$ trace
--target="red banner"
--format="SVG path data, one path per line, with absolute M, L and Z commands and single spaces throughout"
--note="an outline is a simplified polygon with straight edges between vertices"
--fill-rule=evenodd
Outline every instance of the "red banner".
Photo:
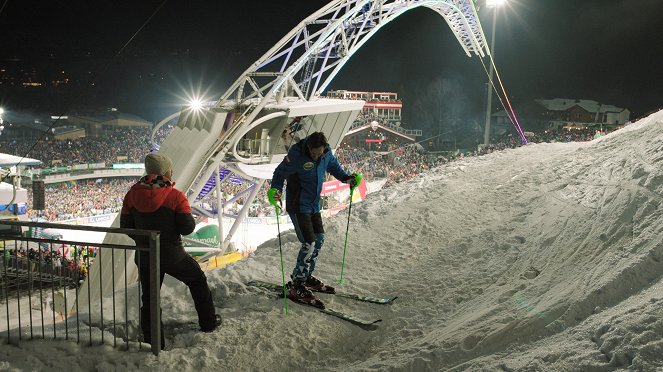
M 321 192 L 321 195 L 325 195 L 336 191 L 344 190 L 349 188 L 349 185 L 341 182 L 337 180 L 331 180 L 333 181 L 324 182 L 323 185 Z
M 341 191 L 349 189 L 349 185 L 345 183 L 341 182 L 337 180 L 331 180 L 333 181 L 324 182 L 321 192 L 321 195 L 324 195 L 339 191 Z M 359 192 L 359 196 L 361 200 L 365 199 L 367 192 L 367 188 L 365 180 L 362 179 L 361 183 L 355 190 L 353 197 L 353 203 L 357 197 L 357 192 Z

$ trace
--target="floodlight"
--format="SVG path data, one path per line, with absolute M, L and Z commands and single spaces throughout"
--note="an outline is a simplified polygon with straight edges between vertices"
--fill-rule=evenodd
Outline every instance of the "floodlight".
M 4 110 L 1 106 L 0 108 L 0 114 L 1 116 L 4 112 Z
M 486 0 L 486 6 L 489 8 L 499 7 L 504 5 L 506 2 L 506 0 Z
M 202 100 L 201 100 L 197 98 L 193 98 L 189 103 L 189 108 L 192 110 L 197 111 L 202 109 L 203 104 Z

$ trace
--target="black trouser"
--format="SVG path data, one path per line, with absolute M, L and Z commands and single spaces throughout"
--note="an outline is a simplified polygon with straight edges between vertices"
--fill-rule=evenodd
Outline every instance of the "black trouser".
M 159 289 L 163 282 L 164 274 L 168 274 L 188 286 L 193 299 L 198 316 L 199 324 L 202 330 L 208 330 L 213 328 L 215 324 L 215 310 L 210 289 L 207 283 L 206 277 L 199 265 L 192 257 L 187 255 L 186 257 L 176 264 L 164 265 L 160 266 L 160 280 Z M 150 277 L 149 262 L 147 265 L 144 259 L 139 268 L 139 272 L 142 291 L 141 326 L 145 342 L 151 343 L 151 335 L 150 331 L 151 321 L 149 283 Z M 163 322 L 161 324 L 161 346 L 163 350 L 165 345 L 164 341 Z

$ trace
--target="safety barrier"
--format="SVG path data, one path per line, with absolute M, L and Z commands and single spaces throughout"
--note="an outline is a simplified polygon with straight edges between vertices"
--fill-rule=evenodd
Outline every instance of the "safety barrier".
M 118 339 L 123 341 L 127 351 L 134 344 L 141 350 L 140 313 L 141 285 L 134 286 L 126 265 L 128 254 L 134 254 L 138 251 L 149 252 L 150 281 L 149 290 L 151 309 L 151 351 L 157 356 L 161 348 L 160 283 L 159 263 L 160 249 L 160 236 L 159 231 L 112 228 L 0 220 L 0 249 L 2 256 L 0 267 L 0 283 L 5 319 L 0 319 L 0 338 L 11 344 L 26 339 L 74 340 L 78 343 L 86 342 L 90 345 L 110 343 L 112 338 L 112 345 L 118 348 Z M 130 235 L 149 237 L 149 247 L 139 247 L 126 245 L 28 237 L 22 232 L 28 227 L 35 229 L 58 229 Z M 116 289 L 116 272 L 112 273 L 113 286 L 110 291 L 103 292 L 103 282 L 99 282 L 101 294 L 98 300 L 92 301 L 89 296 L 82 296 L 83 301 L 79 301 L 79 295 L 83 292 L 90 293 L 90 281 L 81 280 L 87 275 L 92 261 L 108 254 L 114 262 L 116 257 L 124 262 L 124 285 Z M 95 269 L 102 270 L 101 265 L 96 265 Z

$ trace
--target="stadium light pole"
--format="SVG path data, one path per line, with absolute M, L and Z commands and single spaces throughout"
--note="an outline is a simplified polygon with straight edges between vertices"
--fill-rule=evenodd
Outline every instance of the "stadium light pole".
M 496 21 L 497 11 L 499 7 L 503 6 L 506 2 L 506 0 L 486 0 L 486 7 L 493 9 L 492 33 L 491 34 L 491 44 L 489 52 L 489 65 L 489 80 L 487 86 L 487 102 L 486 117 L 484 133 L 484 146 L 487 146 L 490 142 L 490 135 L 492 95 L 492 83 L 494 71 L 493 70 L 493 64 L 490 60 L 494 58 Z
M 2 134 L 2 132 L 4 129 L 4 121 L 2 117 L 4 113 L 4 108 L 0 107 L 0 134 Z

